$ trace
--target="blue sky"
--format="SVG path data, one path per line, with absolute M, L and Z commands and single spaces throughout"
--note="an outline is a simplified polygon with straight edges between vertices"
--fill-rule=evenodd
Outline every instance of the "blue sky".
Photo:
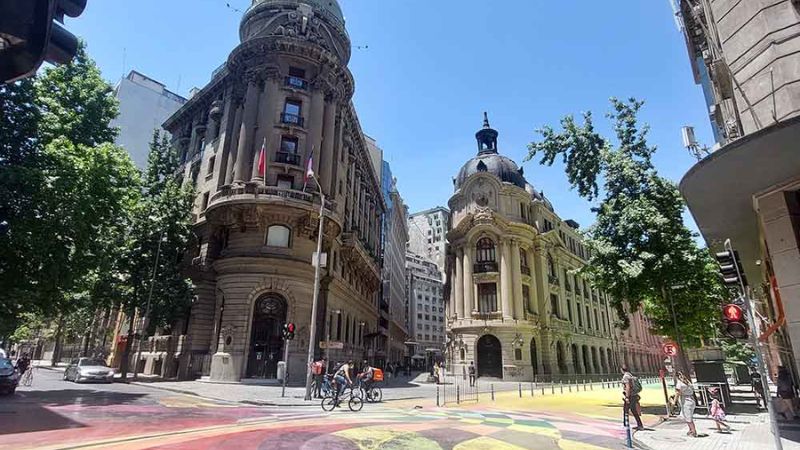
M 382 145 L 403 196 L 412 211 L 446 204 L 453 191 L 452 180 L 462 164 L 476 153 L 474 134 L 481 125 L 483 111 L 488 111 L 492 125 L 500 132 L 499 151 L 522 164 L 527 142 L 537 138 L 535 129 L 545 124 L 557 125 L 563 115 L 592 110 L 601 131 L 610 131 L 603 114 L 609 110 L 608 97 L 636 97 L 647 102 L 641 118 L 652 126 L 650 142 L 660 148 L 654 160 L 662 175 L 678 181 L 694 161 L 681 146 L 680 126 L 694 124 L 700 142 L 713 144 L 701 90 L 694 84 L 683 39 L 675 26 L 668 0 L 621 0 L 607 1 L 575 0 L 340 0 L 353 45 L 369 48 L 354 48 L 350 66 L 356 81 L 355 102 L 363 129 Z M 225 6 L 245 10 L 250 0 L 90 0 L 83 16 L 66 22 L 69 29 L 87 41 L 89 52 L 111 82 L 133 68 L 166 84 L 170 89 L 185 95 L 191 87 L 207 84 L 211 73 L 238 43 L 238 25 L 241 13 Z M 560 216 L 588 225 L 593 221 L 590 205 L 569 188 L 561 166 L 543 167 L 532 161 L 524 164 L 526 178 L 550 198 Z

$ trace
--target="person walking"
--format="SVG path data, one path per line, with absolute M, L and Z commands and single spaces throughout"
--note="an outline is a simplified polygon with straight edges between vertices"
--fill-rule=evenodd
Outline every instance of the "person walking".
M 711 399 L 711 403 L 709 413 L 715 422 L 718 433 L 723 433 L 722 427 L 725 427 L 725 433 L 729 433 L 731 431 L 731 427 L 726 422 L 726 415 L 721 403 L 721 398 L 720 389 L 717 387 L 712 387 L 707 390 Z
M 752 367 L 750 377 L 751 375 L 751 382 L 754 394 L 756 398 L 757 409 L 761 409 L 763 404 L 765 409 L 767 405 L 766 398 L 764 394 L 762 379 L 761 375 L 756 369 Z
M 636 422 L 636 431 L 641 431 L 645 429 L 641 419 L 640 394 L 642 390 L 642 385 L 638 378 L 631 373 L 627 365 L 623 365 L 621 368 L 623 375 L 622 380 L 624 399 L 624 408 L 626 415 L 629 413 L 633 415 Z
M 475 385 L 476 373 L 476 369 L 474 365 L 474 361 L 470 361 L 470 366 L 469 364 L 468 371 L 470 387 L 474 387 Z
M 680 418 L 686 422 L 689 429 L 688 435 L 692 437 L 697 437 L 696 427 L 693 420 L 693 416 L 696 405 L 694 394 L 694 388 L 692 384 L 691 379 L 682 372 L 678 372 L 676 376 L 677 378 L 677 382 L 675 387 L 677 396 L 679 399 L 681 406 Z
M 786 418 L 787 420 L 799 418 L 794 408 L 794 400 L 796 396 L 797 390 L 790 373 L 785 366 L 779 366 L 777 384 L 777 395 L 783 410 L 782 413 Z M 791 413 L 791 417 L 787 414 L 787 413 Z

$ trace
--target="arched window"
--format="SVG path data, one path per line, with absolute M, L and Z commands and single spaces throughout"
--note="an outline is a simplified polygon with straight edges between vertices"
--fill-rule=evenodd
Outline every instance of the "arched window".
M 479 240 L 476 245 L 477 255 L 476 261 L 480 263 L 481 262 L 496 262 L 495 250 L 495 246 L 493 242 L 490 238 L 484 237 Z
M 273 225 L 268 228 L 266 245 L 272 247 L 288 248 L 290 245 L 291 230 L 287 227 L 283 225 Z

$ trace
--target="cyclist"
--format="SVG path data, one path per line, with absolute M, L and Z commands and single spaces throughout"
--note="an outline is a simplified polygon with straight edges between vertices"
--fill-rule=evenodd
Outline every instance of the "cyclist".
M 338 367 L 334 373 L 334 381 L 336 385 L 335 395 L 338 404 L 339 395 L 340 396 L 346 386 L 352 385 L 352 380 L 350 376 L 350 372 L 353 366 L 353 360 L 348 360 L 347 362 Z
M 19 371 L 20 375 L 24 375 L 27 370 L 29 369 L 31 361 L 27 353 L 25 353 L 17 360 L 16 365 L 18 371 Z
M 369 364 L 367 360 L 364 360 L 362 365 L 363 371 L 359 375 L 359 379 L 362 384 L 363 388 L 365 392 L 369 392 L 372 387 L 375 373 L 375 369 L 371 366 Z

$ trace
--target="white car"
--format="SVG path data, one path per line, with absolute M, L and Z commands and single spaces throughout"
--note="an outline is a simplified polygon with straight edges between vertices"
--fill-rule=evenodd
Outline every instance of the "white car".
M 105 382 L 109 383 L 113 382 L 114 370 L 110 368 L 102 360 L 85 357 L 72 360 L 65 370 L 63 379 L 73 381 L 78 383 L 83 382 Z

